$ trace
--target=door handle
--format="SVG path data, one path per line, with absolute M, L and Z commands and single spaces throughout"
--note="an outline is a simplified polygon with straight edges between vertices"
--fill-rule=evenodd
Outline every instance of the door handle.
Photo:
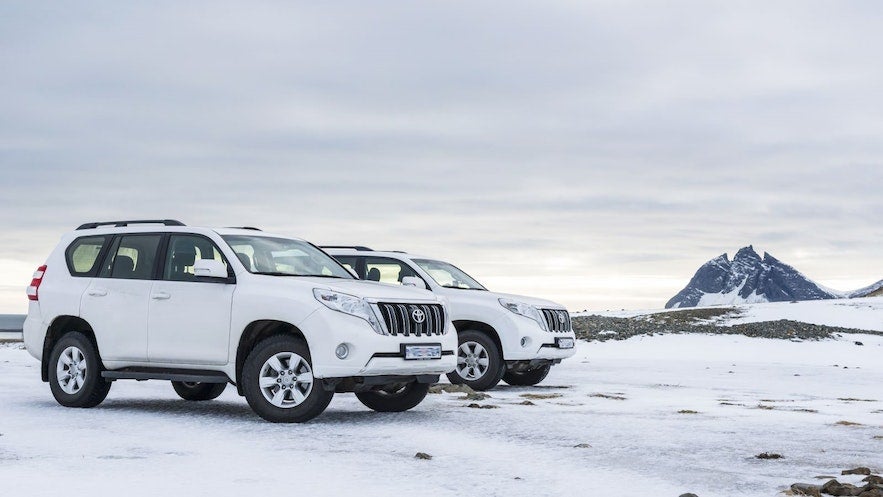
M 96 297 L 102 297 L 107 295 L 107 290 L 102 288 L 95 288 L 88 291 L 88 295 Z
M 154 300 L 166 300 L 170 299 L 171 295 L 169 293 L 165 292 L 158 292 L 153 294 L 152 294 L 151 298 Z

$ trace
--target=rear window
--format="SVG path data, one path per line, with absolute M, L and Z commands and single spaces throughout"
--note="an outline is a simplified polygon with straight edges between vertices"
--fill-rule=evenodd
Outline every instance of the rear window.
M 94 276 L 97 271 L 99 263 L 99 257 L 109 238 L 108 236 L 90 236 L 76 239 L 68 248 L 66 252 L 66 261 L 70 272 L 72 276 L 90 277 Z

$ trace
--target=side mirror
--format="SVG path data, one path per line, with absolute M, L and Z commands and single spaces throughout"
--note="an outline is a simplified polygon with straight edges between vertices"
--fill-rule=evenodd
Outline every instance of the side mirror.
M 422 289 L 428 289 L 426 284 L 421 278 L 414 276 L 410 276 L 402 278 L 402 285 L 405 286 L 414 287 Z
M 222 279 L 226 281 L 229 277 L 227 267 L 220 261 L 209 259 L 201 259 L 195 261 L 193 268 L 194 270 L 194 275 L 198 278 L 203 278 Z

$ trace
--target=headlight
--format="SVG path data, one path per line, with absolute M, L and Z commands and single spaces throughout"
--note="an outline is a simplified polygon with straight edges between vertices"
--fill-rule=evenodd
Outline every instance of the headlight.
M 543 315 L 537 308 L 531 305 L 519 302 L 501 298 L 499 301 L 502 306 L 514 313 L 525 317 L 534 320 L 544 331 L 548 331 L 547 324 Z
M 316 299 L 330 309 L 360 318 L 366 320 L 378 334 L 387 335 L 370 304 L 363 299 L 355 296 L 329 290 L 319 289 L 314 289 L 313 292 Z

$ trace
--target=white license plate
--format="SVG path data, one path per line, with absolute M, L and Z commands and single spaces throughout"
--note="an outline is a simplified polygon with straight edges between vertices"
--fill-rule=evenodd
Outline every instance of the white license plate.
M 558 338 L 557 340 L 557 344 L 558 348 L 563 349 L 570 349 L 574 348 L 574 339 L 570 338 Z
M 441 345 L 404 345 L 404 360 L 421 360 L 440 359 L 442 355 L 442 350 Z

